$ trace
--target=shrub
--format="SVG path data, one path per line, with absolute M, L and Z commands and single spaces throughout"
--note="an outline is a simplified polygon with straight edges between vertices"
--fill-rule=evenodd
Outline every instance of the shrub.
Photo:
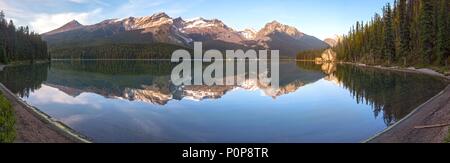
M 16 134 L 14 126 L 15 125 L 15 121 L 14 112 L 12 107 L 9 101 L 0 93 L 0 143 L 10 143 L 14 141 L 15 139 Z

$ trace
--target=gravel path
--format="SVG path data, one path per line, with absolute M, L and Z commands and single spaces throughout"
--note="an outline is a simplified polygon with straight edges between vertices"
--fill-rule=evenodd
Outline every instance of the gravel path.
M 442 143 L 448 133 L 449 126 L 445 126 L 426 128 L 422 128 L 420 129 L 416 127 L 450 123 L 450 84 L 445 90 L 426 103 L 419 107 L 408 117 L 394 126 L 367 142 L 370 143 Z
M 422 126 L 430 126 L 450 123 L 450 84 L 444 90 L 434 97 L 414 110 L 412 113 L 399 122 L 377 135 L 367 141 L 367 143 L 442 143 L 447 136 L 448 136 L 449 126 L 441 126 L 426 128 L 419 128 Z M 416 69 L 412 68 L 404 69 L 379 67 L 377 68 L 416 73 L 419 73 L 442 77 L 445 80 L 450 81 L 450 76 L 446 76 L 429 69 Z
M 47 117 L 41 113 L 37 112 L 32 108 L 25 104 L 21 101 L 13 94 L 2 84 L 0 84 L 0 89 L 5 97 L 10 101 L 15 111 L 16 122 L 15 126 L 16 130 L 16 138 L 15 142 L 20 143 L 78 143 L 87 142 L 72 133 L 66 128 L 58 123 L 51 120 Z

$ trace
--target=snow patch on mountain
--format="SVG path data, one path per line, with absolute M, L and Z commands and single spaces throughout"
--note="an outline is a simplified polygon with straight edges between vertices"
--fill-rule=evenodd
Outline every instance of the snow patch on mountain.
M 184 28 L 188 29 L 189 28 L 200 28 L 217 27 L 225 27 L 225 26 L 221 21 L 216 19 L 209 20 L 199 17 L 201 18 L 195 18 L 190 20 L 186 22 L 186 26 Z
M 253 29 L 246 29 L 242 31 L 237 32 L 244 37 L 244 38 L 248 40 L 252 40 L 256 38 L 257 31 Z

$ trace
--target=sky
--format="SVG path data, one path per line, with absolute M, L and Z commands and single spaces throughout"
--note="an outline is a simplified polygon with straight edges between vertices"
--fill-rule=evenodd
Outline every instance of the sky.
M 380 13 L 382 6 L 389 2 L 392 4 L 393 0 L 0 0 L 0 10 L 4 11 L 8 19 L 12 19 L 16 25 L 28 25 L 34 31 L 41 33 L 47 32 L 57 28 L 72 20 L 76 20 L 85 25 L 94 24 L 106 19 L 146 16 L 159 12 L 164 12 L 173 17 L 181 17 L 185 19 L 200 17 L 208 19 L 216 18 L 221 20 L 226 24 L 236 30 L 242 30 L 248 28 L 259 30 L 267 23 L 276 20 L 280 22 L 294 27 L 307 34 L 323 39 L 337 35 L 346 34 L 350 28 L 357 21 L 368 21 L 376 12 Z

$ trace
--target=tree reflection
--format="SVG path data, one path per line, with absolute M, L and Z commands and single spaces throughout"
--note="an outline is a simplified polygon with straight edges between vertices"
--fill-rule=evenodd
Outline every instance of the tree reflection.
M 396 71 L 382 70 L 374 68 L 368 68 L 345 64 L 325 63 L 303 62 L 297 62 L 297 66 L 306 69 L 320 71 L 328 75 L 324 80 L 333 81 L 337 83 L 341 86 L 350 91 L 350 92 L 358 104 L 365 103 L 363 104 L 370 105 L 373 109 L 374 115 L 377 119 L 381 113 L 387 125 L 391 125 L 404 117 L 421 104 L 425 102 L 430 98 L 434 96 L 446 86 L 446 82 L 437 78 L 424 75 Z
M 47 80 L 47 73 L 50 66 L 48 62 L 43 64 L 37 64 L 18 66 L 13 66 L 7 67 L 2 71 L 0 71 L 0 81 L 8 88 L 14 93 L 17 94 L 21 97 L 28 97 L 30 93 L 35 90 L 40 88 L 42 83 Z
M 22 97 L 28 97 L 35 90 L 40 88 L 43 83 L 61 90 L 72 96 L 76 96 L 83 92 L 93 92 L 108 97 L 122 97 L 131 100 L 141 100 L 163 105 L 170 100 L 180 100 L 187 96 L 200 100 L 214 98 L 220 98 L 236 86 L 229 86 L 225 87 L 215 86 L 175 87 L 170 84 L 170 74 L 173 66 L 170 62 L 152 61 L 60 61 L 50 64 L 40 64 L 6 67 L 4 71 L 0 71 L 0 81 L 14 93 Z M 382 116 L 386 124 L 390 125 L 404 117 L 417 107 L 439 92 L 446 86 L 446 82 L 430 76 L 393 71 L 389 71 L 343 64 L 317 64 L 313 62 L 298 62 L 294 64 L 282 64 L 280 68 L 281 89 L 273 90 L 256 85 L 248 85 L 242 88 L 251 90 L 256 89 L 265 90 L 266 94 L 275 97 L 295 92 L 298 88 L 322 79 L 330 81 L 348 90 L 359 104 L 363 103 L 372 106 L 375 117 Z
M 422 75 L 403 72 L 381 70 L 374 68 L 365 68 L 351 65 L 339 64 L 336 70 L 333 74 L 342 85 L 342 86 L 350 91 L 358 103 L 365 103 L 372 106 L 376 118 L 381 114 L 383 114 L 384 120 L 387 125 L 390 125 L 406 116 L 408 114 L 419 105 L 423 103 L 443 89 L 446 85 L 446 82 L 433 77 Z

